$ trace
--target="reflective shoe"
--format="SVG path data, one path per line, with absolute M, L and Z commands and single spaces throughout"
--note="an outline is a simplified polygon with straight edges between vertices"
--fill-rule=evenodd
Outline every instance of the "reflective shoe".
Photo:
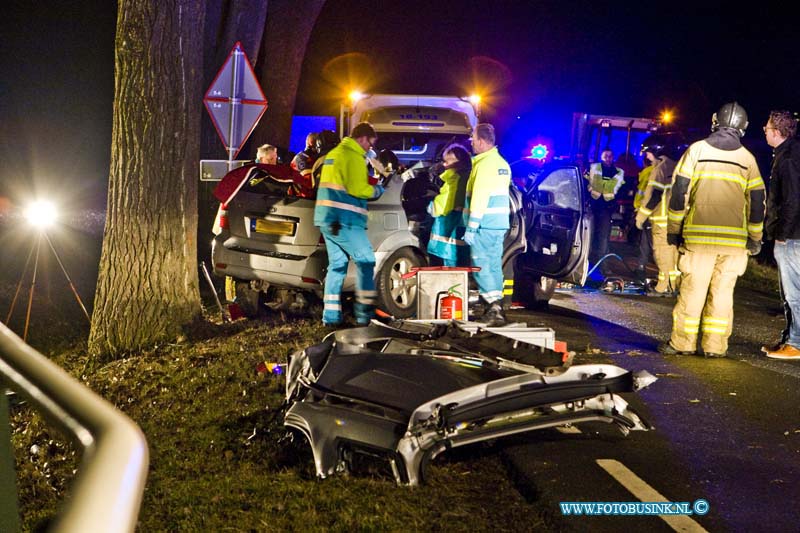
M 489 308 L 482 318 L 482 322 L 484 322 L 490 327 L 495 327 L 502 326 L 506 324 L 506 318 L 503 311 L 502 306 L 498 303 L 493 303 Z
M 694 355 L 697 353 L 693 351 L 680 351 L 676 349 L 668 342 L 665 342 L 658 345 L 657 349 L 659 353 L 666 355 Z
M 800 349 L 796 348 L 796 347 L 789 344 L 783 344 L 778 350 L 766 352 L 766 356 L 770 358 L 783 359 L 800 360 Z

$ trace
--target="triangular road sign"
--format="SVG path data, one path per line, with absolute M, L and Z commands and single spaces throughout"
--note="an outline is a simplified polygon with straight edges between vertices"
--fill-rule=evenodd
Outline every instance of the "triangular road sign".
M 230 159 L 234 159 L 264 113 L 267 108 L 267 101 L 256 78 L 254 71 L 239 41 L 232 49 L 228 57 L 207 91 L 204 99 L 204 103 L 217 132 L 228 152 Z

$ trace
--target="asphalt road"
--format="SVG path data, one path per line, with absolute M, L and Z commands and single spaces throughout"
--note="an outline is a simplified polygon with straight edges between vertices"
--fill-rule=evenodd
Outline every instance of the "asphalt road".
M 579 290 L 558 291 L 546 312 L 510 310 L 510 320 L 551 327 L 576 355 L 574 363 L 609 362 L 630 370 L 646 369 L 660 379 L 639 393 L 626 398 L 656 429 L 649 432 L 633 432 L 625 438 L 614 427 L 602 424 L 579 428 L 581 432 L 540 431 L 505 442 L 503 450 L 526 496 L 551 504 L 554 515 L 561 515 L 559 502 L 623 502 L 654 501 L 652 489 L 669 501 L 692 503 L 701 498 L 708 502 L 708 514 L 677 519 L 673 518 L 617 516 L 599 517 L 563 517 L 567 525 L 577 530 L 618 531 L 623 528 L 646 528 L 650 531 L 686 530 L 733 531 L 799 531 L 800 513 L 796 505 L 800 495 L 800 363 L 767 359 L 759 350 L 762 344 L 776 340 L 783 324 L 779 301 L 771 286 L 759 291 L 740 288 L 736 290 L 734 328 L 727 359 L 706 359 L 694 356 L 664 356 L 656 352 L 656 345 L 669 337 L 674 299 L 652 298 L 641 295 Z M 609 474 L 615 468 L 622 473 Z

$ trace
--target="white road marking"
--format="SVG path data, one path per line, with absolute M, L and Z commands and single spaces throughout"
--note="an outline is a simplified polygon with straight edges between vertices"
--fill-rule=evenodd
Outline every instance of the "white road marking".
M 605 470 L 638 499 L 643 502 L 669 502 L 669 500 L 649 485 L 624 465 L 618 461 L 610 459 L 597 459 L 596 461 L 599 466 Z M 673 530 L 683 532 L 708 532 L 701 525 L 686 515 L 659 515 Z

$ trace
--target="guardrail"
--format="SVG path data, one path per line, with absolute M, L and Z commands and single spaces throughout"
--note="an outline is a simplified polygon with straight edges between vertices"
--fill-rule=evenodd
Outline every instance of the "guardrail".
M 0 389 L 9 388 L 24 396 L 54 424 L 58 426 L 81 446 L 83 452 L 77 475 L 72 486 L 70 499 L 63 506 L 51 527 L 52 532 L 131 532 L 135 529 L 144 489 L 149 461 L 149 454 L 145 436 L 131 419 L 24 342 L 4 325 L 0 323 Z M 0 453 L 6 447 L 0 442 Z M 0 438 L 7 432 L 0 430 Z M 8 460 L 0 455 L 0 462 Z M 0 486 L 0 493 L 7 492 Z M 6 416 L 0 416 L 1 424 Z

